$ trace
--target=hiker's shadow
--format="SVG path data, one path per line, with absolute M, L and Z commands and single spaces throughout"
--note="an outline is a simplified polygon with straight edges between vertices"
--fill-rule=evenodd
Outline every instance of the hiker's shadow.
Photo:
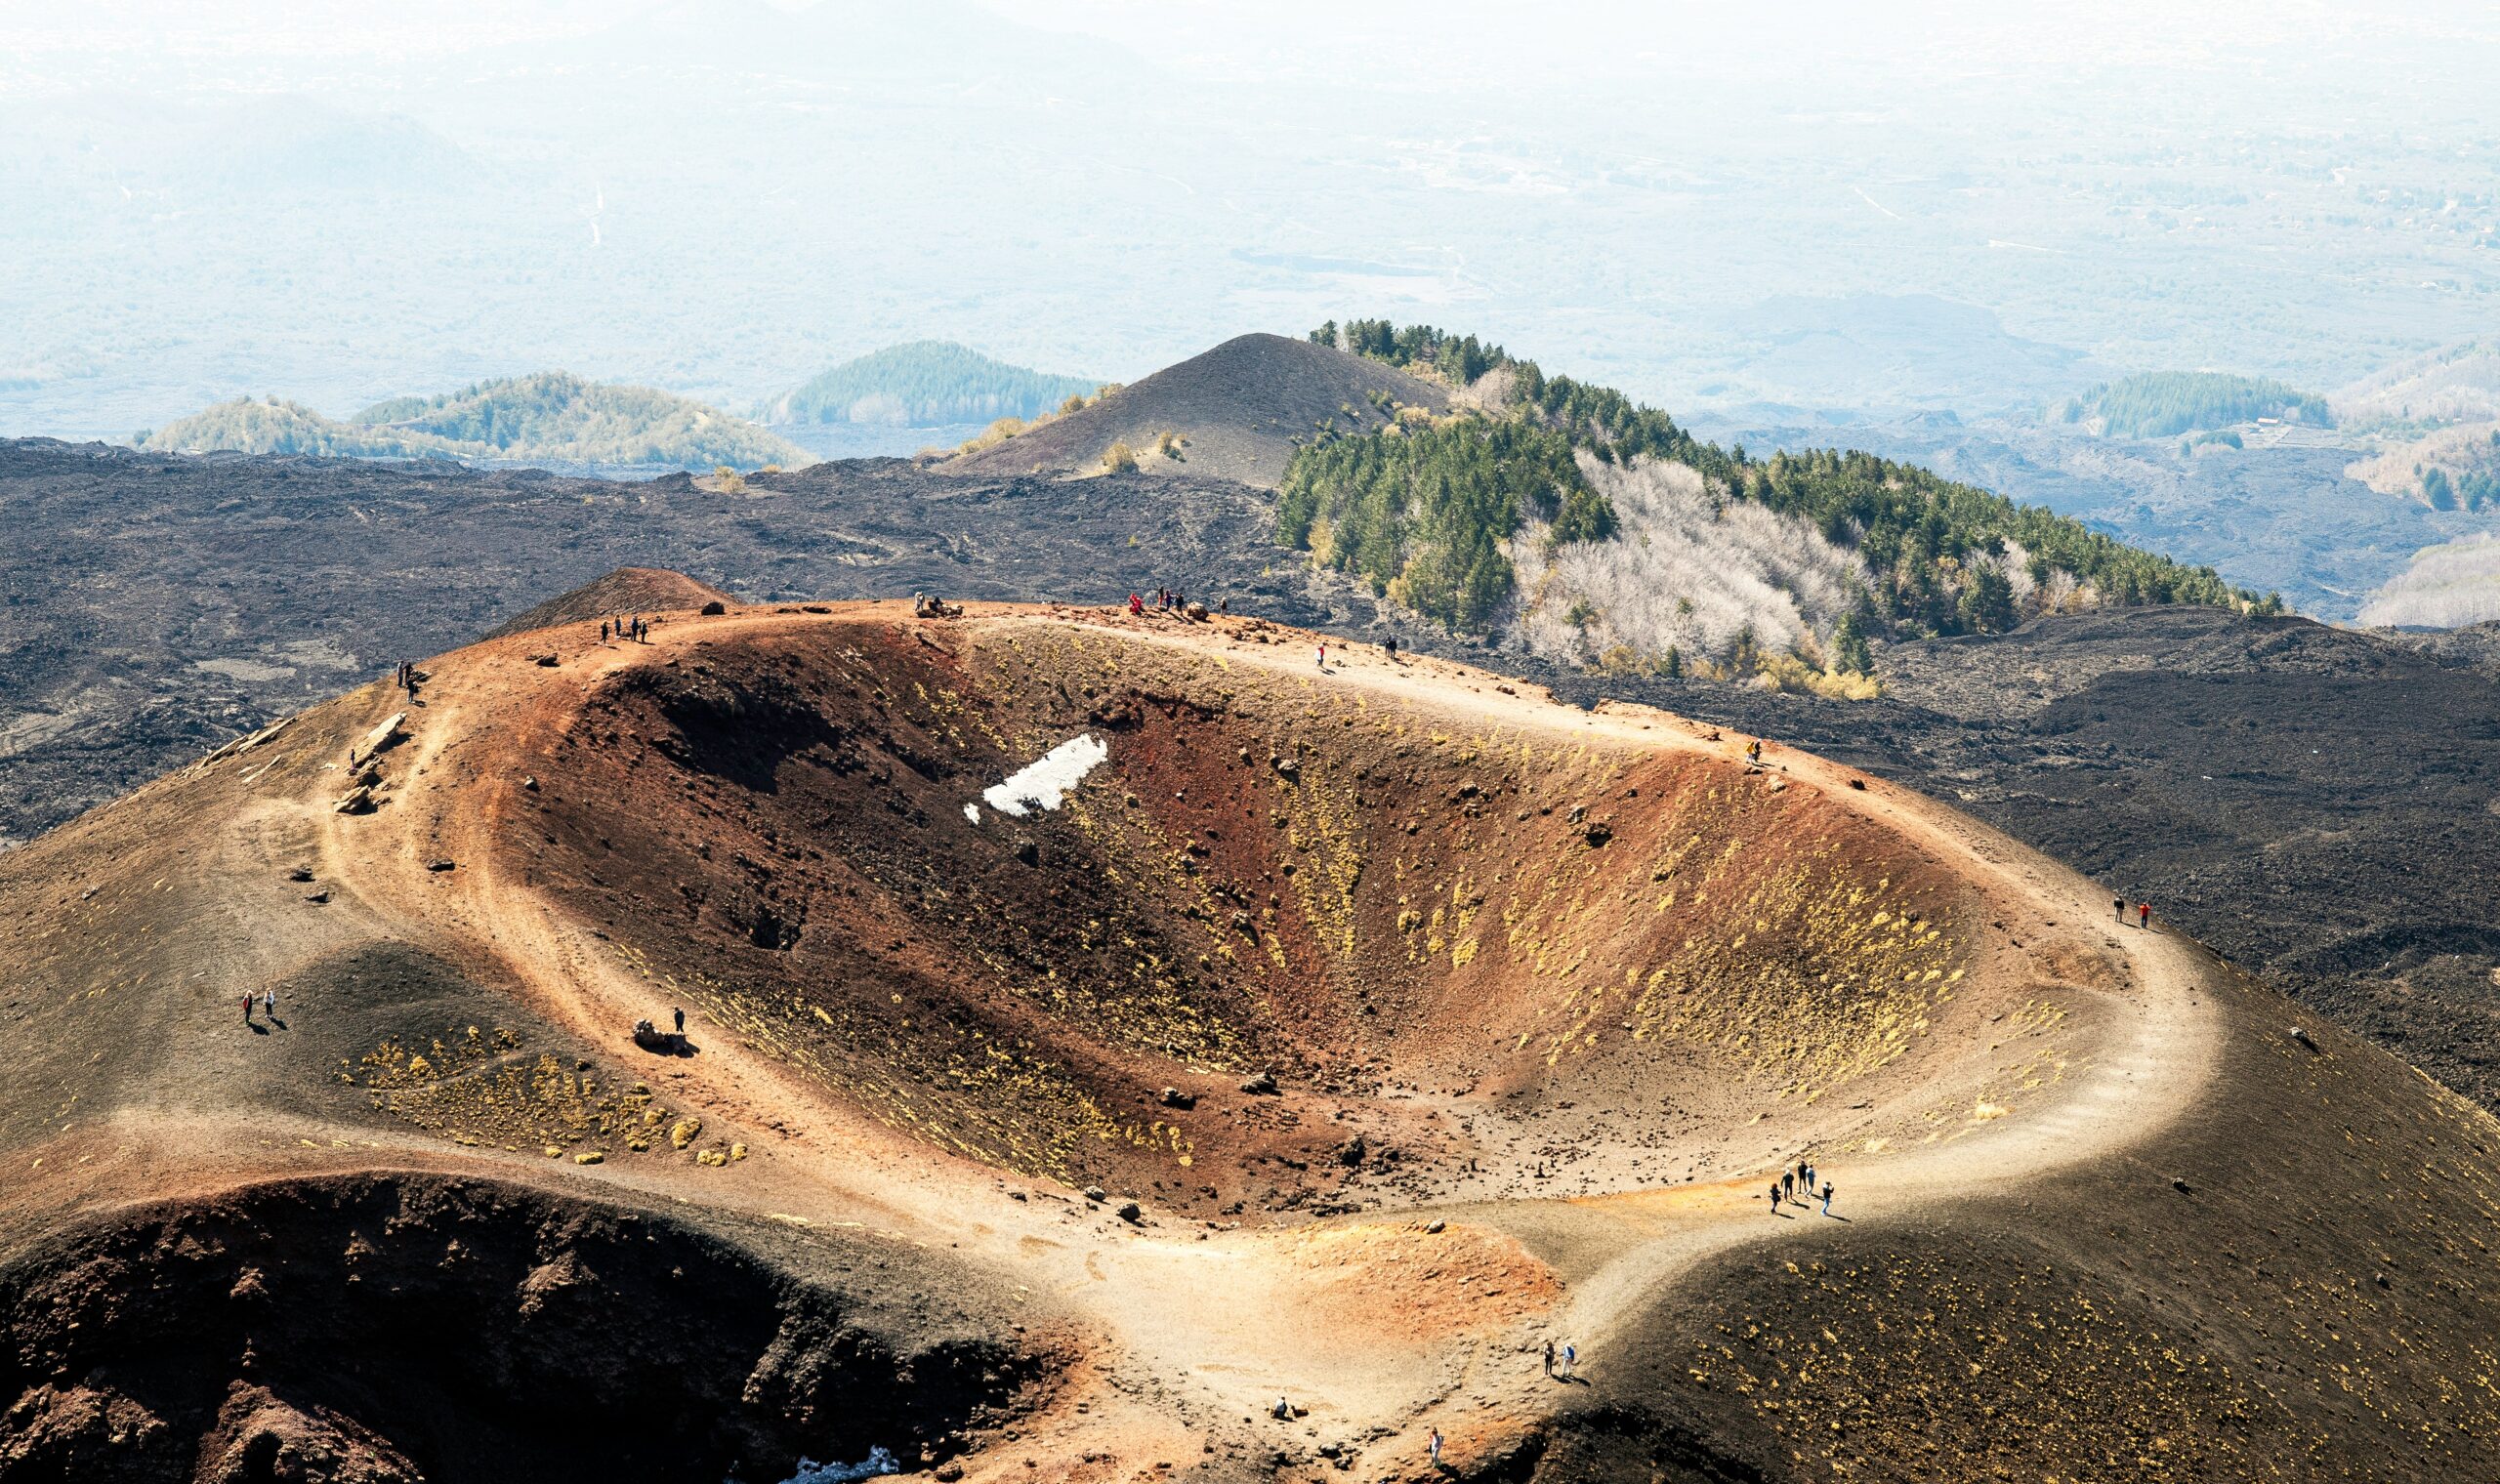
M 1589 1386 L 1593 1384 L 1588 1379 L 1574 1374 L 1558 1373 L 1553 1379 L 1559 1383 L 1568 1385 Z
M 271 1015 L 269 1022 L 279 1030 L 291 1029 L 285 1020 Z
M 248 1022 L 248 1028 L 255 1034 L 261 1036 L 267 1036 L 271 1034 L 270 1026 L 258 1021 Z

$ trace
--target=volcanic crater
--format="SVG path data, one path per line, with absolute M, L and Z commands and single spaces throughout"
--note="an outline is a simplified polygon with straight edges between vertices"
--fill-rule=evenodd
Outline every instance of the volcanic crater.
M 1998 1097 L 2073 1056 L 2062 1017 L 2039 1016 L 1990 1060 L 1970 1055 L 1966 1031 L 2008 1009 L 1972 977 L 2010 988 L 2107 966 L 2034 962 L 1987 926 L 1985 906 L 1930 853 L 1772 766 L 1561 724 L 1486 685 L 1480 709 L 1398 692 L 1405 666 L 1375 662 L 1381 688 L 1345 686 L 1299 639 L 1256 624 L 1224 626 L 1238 662 L 1142 633 L 1008 614 L 935 629 L 869 616 L 736 630 L 594 682 L 518 798 L 503 852 L 529 886 L 558 897 L 665 988 L 869 1117 L 952 1153 L 1032 1177 L 1117 1189 L 1176 1215 L 1258 1220 L 1466 1198 L 1599 1191 L 1755 1169 L 1791 1146 L 1858 1137 L 1870 1090 L 1950 1085 Z M 1056 808 L 983 798 L 1052 748 L 1090 739 L 1107 756 Z
M 802 1453 L 966 1478 L 1426 1478 L 1425 1432 L 1448 1436 L 1447 1470 L 1475 1478 L 1961 1477 L 2014 1463 L 2078 1477 L 2226 1474 L 2275 1457 L 2439 1467 L 2492 1434 L 2492 1393 L 2436 1381 L 2488 1370 L 2491 1120 L 2160 930 L 2120 925 L 2090 884 L 1936 804 L 1852 770 L 1638 707 L 1574 710 L 1499 677 L 1221 615 L 979 604 L 928 617 L 891 601 L 666 612 L 644 643 L 569 621 L 422 662 L 414 690 L 373 684 L 235 744 L 0 860 L 12 1065 L 0 1143 L 29 1164 L 0 1202 L 0 1296 L 15 1318 L 0 1463 L 141 1476 L 459 1478 L 536 1447 L 549 1477 L 784 1477 Z M 1833 1208 L 1767 1198 L 1802 1159 L 1843 1187 Z M 1603 1359 L 1575 1382 L 1540 1375 L 1539 1346 L 1564 1337 Z M 182 1336 L 179 1367 L 145 1361 L 150 1331 Z M 529 1441 L 529 1396 L 572 1419 Z

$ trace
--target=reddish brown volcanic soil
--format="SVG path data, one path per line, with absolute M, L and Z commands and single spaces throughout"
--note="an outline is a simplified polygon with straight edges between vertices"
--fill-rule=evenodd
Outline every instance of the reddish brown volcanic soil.
M 1779 748 L 1749 769 L 1733 738 L 1642 709 L 1580 713 L 1462 667 L 1333 650 L 1258 623 L 996 605 L 935 621 L 891 603 L 668 614 L 649 644 L 602 643 L 585 623 L 495 640 L 433 661 L 416 699 L 369 686 L 0 859 L 13 1087 L 0 1104 L 0 1254 L 11 1331 L 0 1474 L 406 1477 L 782 1478 L 800 1454 L 855 1461 L 874 1446 L 944 1478 L 1422 1478 L 1434 1427 L 1454 1472 L 1476 1478 L 2449 1477 L 2494 1437 L 2492 1121 L 2161 932 L 2116 928 L 2090 885 L 1933 804 Z M 1071 742 L 1103 754 L 1056 804 L 991 789 Z M 1770 1210 L 1765 1184 L 1805 1157 L 1842 1187 L 1832 1213 Z M 636 1050 L 626 1029 L 688 1011 L 684 1053 Z M 1577 1382 L 1543 1378 L 1547 1338 L 1587 1353 Z M 280 1024 L 246 1027 L 238 996 L 271 985 Z M 367 762 L 360 743 L 396 714 L 399 735 Z

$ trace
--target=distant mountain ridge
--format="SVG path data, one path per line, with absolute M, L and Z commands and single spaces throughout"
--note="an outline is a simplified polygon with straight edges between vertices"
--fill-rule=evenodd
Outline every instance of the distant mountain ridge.
M 923 340 L 888 347 L 835 366 L 768 404 L 760 415 L 769 424 L 891 423 L 921 427 L 989 422 L 1004 417 L 1029 419 L 1061 406 L 1068 397 L 1089 394 L 1103 384 L 1099 379 L 1040 372 L 1003 362 L 952 342 Z
M 743 468 L 812 462 L 802 450 L 754 425 L 697 401 L 646 388 L 590 382 L 562 370 L 480 383 L 457 392 L 388 399 L 339 421 L 290 400 L 238 398 L 178 421 L 139 440 L 141 448 L 160 452 L 233 452 L 353 457 L 531 460 L 705 469 L 724 464 Z

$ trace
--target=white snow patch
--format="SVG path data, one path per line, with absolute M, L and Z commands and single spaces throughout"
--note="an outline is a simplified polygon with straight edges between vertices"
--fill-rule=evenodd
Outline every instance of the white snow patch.
M 1107 744 L 1089 732 L 1060 744 L 1043 757 L 983 793 L 983 798 L 996 811 L 1021 818 L 1036 807 L 1046 811 L 1059 809 L 1067 795 L 1094 768 L 1108 758 Z
M 964 814 L 971 823 L 977 826 L 980 823 L 980 815 L 978 805 L 968 803 L 963 807 Z

